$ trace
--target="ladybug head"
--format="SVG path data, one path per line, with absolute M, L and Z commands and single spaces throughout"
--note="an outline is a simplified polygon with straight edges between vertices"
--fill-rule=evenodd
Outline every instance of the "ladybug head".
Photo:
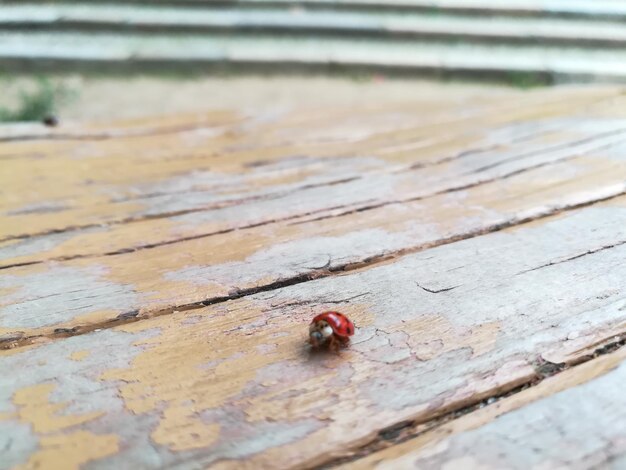
M 313 346 L 319 345 L 323 343 L 330 337 L 333 335 L 333 329 L 325 320 L 321 320 L 316 322 L 311 323 L 310 328 L 309 326 L 310 339 Z

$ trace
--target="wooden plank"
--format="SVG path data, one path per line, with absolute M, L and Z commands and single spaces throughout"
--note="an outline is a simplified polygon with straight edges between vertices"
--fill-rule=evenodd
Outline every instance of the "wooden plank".
M 1 230 L 3 240 L 78 227 L 90 227 L 215 206 L 229 200 L 243 199 L 281 191 L 278 180 L 285 173 L 282 190 L 338 179 L 332 174 L 336 165 L 326 166 L 314 159 L 362 155 L 366 160 L 353 159 L 354 174 L 375 169 L 389 171 L 389 165 L 429 164 L 449 158 L 459 153 L 492 147 L 532 132 L 523 126 L 517 131 L 514 122 L 520 119 L 545 119 L 562 115 L 578 106 L 582 109 L 615 95 L 614 88 L 576 95 L 573 90 L 552 95 L 540 92 L 504 100 L 502 96 L 486 98 L 483 94 L 469 100 L 454 95 L 438 104 L 427 98 L 401 106 L 395 105 L 385 109 L 363 107 L 356 116 L 349 110 L 308 112 L 306 117 L 295 111 L 284 117 L 271 111 L 237 123 L 216 121 L 205 133 L 192 122 L 173 123 L 168 127 L 162 125 L 165 135 L 154 132 L 145 124 L 130 128 L 131 135 L 141 132 L 147 135 L 124 138 L 125 126 L 113 132 L 119 138 L 100 140 L 15 142 L 1 145 L 6 171 L 1 174 L 3 186 Z M 49 134 L 56 139 L 69 135 L 93 135 L 80 130 L 60 129 Z M 180 191 L 189 188 L 197 190 L 194 197 L 180 198 Z M 571 138 L 591 136 L 589 132 L 582 131 Z M 510 134 L 499 126 L 511 125 Z M 180 126 L 190 126 L 190 132 L 185 132 Z M 278 164 L 285 160 L 287 168 Z
M 624 380 L 626 352 L 622 347 L 619 351 L 603 356 L 547 379 L 539 384 L 508 397 L 481 404 L 480 408 L 467 415 L 443 423 L 423 432 L 415 431 L 419 436 L 400 444 L 339 466 L 339 468 L 365 469 L 441 468 L 451 467 L 474 468 L 527 468 L 532 465 L 537 468 L 621 468 L 626 450 L 623 445 L 624 427 L 624 395 L 621 391 Z
M 467 103 L 467 114 L 457 118 L 449 110 L 458 108 L 458 102 L 453 105 L 444 98 L 440 106 L 428 98 L 411 104 L 432 113 L 431 122 L 408 105 L 372 110 L 365 105 L 357 117 L 347 110 L 309 111 L 304 118 L 297 112 L 271 110 L 239 123 L 219 121 L 205 128 L 187 122 L 172 125 L 162 136 L 159 128 L 139 127 L 144 135 L 139 135 L 135 125 L 131 130 L 131 138 L 123 139 L 128 132 L 124 126 L 112 132 L 117 138 L 100 140 L 101 131 L 90 132 L 63 128 L 46 134 L 55 141 L 31 141 L 22 136 L 22 141 L 1 145 L 7 172 L 3 172 L 3 208 L 10 216 L 1 225 L 5 238 L 90 224 L 109 223 L 140 216 L 137 212 L 148 204 L 148 213 L 154 214 L 154 194 L 178 194 L 185 174 L 189 183 L 208 196 L 217 191 L 219 195 L 207 201 L 215 203 L 224 199 L 222 193 L 230 194 L 230 198 L 246 197 L 241 187 L 251 186 L 253 195 L 265 178 L 271 186 L 276 184 L 276 169 L 269 175 L 256 164 L 285 160 L 294 167 L 294 157 L 302 156 L 320 157 L 365 152 L 367 148 L 387 137 L 393 146 L 405 134 L 404 139 L 420 139 L 444 125 L 455 126 L 461 140 L 466 143 L 479 128 L 466 123 L 484 112 L 487 123 L 508 108 L 513 109 L 520 101 L 493 107 L 493 98 L 484 100 L 490 105 Z M 51 204 L 66 209 L 48 217 L 40 213 L 37 217 L 19 218 L 20 213 L 39 206 L 47 207 Z M 610 91 L 585 96 L 585 103 L 616 93 Z M 504 113 L 504 119 L 518 119 L 521 113 L 513 111 L 509 114 Z M 566 96 L 560 96 L 560 108 L 564 108 Z M 311 169 L 305 169 L 301 177 L 311 176 Z M 341 135 L 336 125 L 338 119 L 342 122 Z M 79 141 L 67 140 L 68 136 L 81 137 Z M 456 150 L 453 134 L 450 151 Z M 67 166 L 72 164 L 74 171 L 68 173 Z M 479 142 L 485 138 L 479 134 L 475 139 Z M 538 110 L 523 110 L 521 115 Z M 401 135 L 392 140 L 393 133 Z M 189 132 L 180 126 L 189 126 Z M 299 180 L 292 177 L 293 184 Z
M 542 147 L 551 150 L 619 129 L 622 122 L 606 116 L 606 104 L 593 104 L 611 97 L 615 90 L 602 90 L 575 98 L 566 92 L 546 106 L 544 93 L 534 94 L 520 110 L 518 101 L 496 106 L 488 102 L 485 108 L 479 106 L 451 120 L 460 103 L 448 104 L 438 111 L 423 101 L 398 109 L 361 112 L 358 119 L 332 112 L 321 126 L 322 118 L 316 115 L 292 125 L 286 120 L 268 123 L 252 131 L 250 122 L 243 136 L 218 141 L 200 136 L 190 143 L 189 135 L 183 131 L 165 136 L 150 135 L 140 138 L 57 144 L 50 142 L 22 145 L 23 158 L 16 157 L 5 162 L 7 171 L 3 175 L 3 214 L 0 227 L 6 246 L 17 244 L 12 240 L 44 235 L 37 243 L 41 246 L 57 244 L 45 239 L 67 239 L 69 235 L 58 232 L 84 228 L 98 230 L 104 226 L 157 218 L 164 218 L 231 205 L 290 196 L 292 192 L 344 182 L 349 184 L 339 193 L 341 200 L 318 199 L 317 206 L 274 213 L 268 219 L 299 215 L 308 211 L 351 204 L 366 204 L 424 196 L 428 191 L 410 189 L 411 177 L 399 177 L 394 183 L 388 173 L 408 168 L 448 163 L 453 158 L 497 148 L 502 152 L 481 153 L 486 162 L 509 156 L 516 151 L 525 155 Z M 260 218 L 247 217 L 202 230 L 177 229 L 174 233 L 157 227 L 149 241 L 155 243 L 258 223 Z M 354 191 L 365 184 L 365 175 L 383 172 L 382 182 L 370 182 L 380 193 Z M 589 116 L 579 122 L 558 119 L 566 111 L 578 106 Z M 4 255 L 3 265 L 34 261 L 25 256 L 10 260 L 10 255 Z M 294 138 L 296 144 L 285 144 L 285 133 L 274 131 L 286 127 Z M 335 119 L 342 119 L 341 139 L 332 127 Z M 467 185 L 485 176 L 459 176 Z M 421 111 L 426 105 L 433 115 L 428 125 Z M 133 247 L 113 245 L 99 252 L 109 252 Z M 439 184 L 436 190 L 455 187 L 450 177 L 448 182 Z M 516 119 L 542 119 L 535 123 L 516 124 Z M 527 141 L 527 146 L 505 144 L 511 141 Z M 17 148 L 8 146 L 6 153 L 13 156 Z M 604 124 L 595 125 L 595 112 Z M 101 158 L 84 158 L 92 152 Z M 462 165 L 453 169 L 458 172 L 466 171 Z M 401 121 L 403 129 L 391 130 Z M 76 253 L 68 252 L 56 256 L 71 256 Z M 241 134 L 235 125 L 232 134 Z M 315 134 L 308 129 L 316 125 Z M 68 165 L 75 169 L 68 173 Z
M 98 460 L 102 466 L 131 465 L 147 467 L 211 465 L 216 468 L 282 468 L 322 464 L 344 456 L 378 437 L 380 429 L 410 420 L 421 423 L 454 409 L 459 409 L 536 379 L 543 351 L 556 349 L 569 336 L 592 337 L 595 331 L 611 328 L 613 335 L 626 333 L 623 282 L 626 272 L 626 202 L 623 198 L 509 229 L 394 259 L 392 263 L 269 291 L 213 306 L 164 315 L 119 327 L 3 352 L 2 370 L 24 370 L 30 373 L 0 376 L 4 435 L 18 436 L 10 455 L 14 464 L 59 458 L 70 450 L 77 463 Z M 308 320 L 314 313 L 329 307 L 339 308 L 353 318 L 359 327 L 352 346 L 338 355 L 311 355 L 304 344 Z M 109 297 L 120 297 L 124 292 L 109 293 Z
M 236 298 L 248 293 L 356 268 L 364 262 L 380 262 L 400 254 L 475 236 L 524 221 L 537 219 L 595 201 L 626 193 L 626 165 L 622 140 L 612 136 L 585 156 L 576 148 L 559 155 L 556 164 L 550 165 L 550 153 L 533 156 L 537 168 L 517 173 L 529 163 L 516 158 L 496 169 L 513 174 L 507 178 L 494 177 L 493 181 L 411 202 L 372 206 L 368 211 L 344 209 L 299 220 L 288 220 L 200 238 L 165 244 L 120 254 L 81 258 L 69 261 L 12 268 L 4 271 L 1 286 L 8 290 L 2 310 L 2 332 L 10 338 L 53 334 L 56 329 L 93 329 L 112 320 L 147 317 L 191 304 Z M 75 243 L 103 247 L 108 239 L 107 232 L 94 232 L 78 237 Z M 314 195 L 324 191 L 329 197 L 334 195 L 331 187 L 315 190 Z M 409 214 L 419 214 L 419 224 L 415 222 Z M 148 231 L 143 234 L 148 240 L 152 231 Z M 185 217 L 176 219 L 179 224 Z
M 319 218 L 336 213 L 360 210 L 406 201 L 421 200 L 448 192 L 466 189 L 486 182 L 568 160 L 577 155 L 601 154 L 604 150 L 626 141 L 626 123 L 606 123 L 602 134 L 582 133 L 574 138 L 568 135 L 576 133 L 576 124 L 569 125 L 567 133 L 542 133 L 535 137 L 526 137 L 506 148 L 462 155 L 454 160 L 448 158 L 439 164 L 421 164 L 403 171 L 390 169 L 384 162 L 369 157 L 361 158 L 315 159 L 311 157 L 265 164 L 257 171 L 234 175 L 232 179 L 210 172 L 185 175 L 160 184 L 161 191 L 118 199 L 117 203 L 150 204 L 144 211 L 136 211 L 134 220 L 130 215 L 119 223 L 100 221 L 106 227 L 88 226 L 5 241 L 0 256 L 2 267 L 23 264 L 30 264 L 53 259 L 57 260 L 116 253 L 157 246 L 285 221 L 292 223 L 307 217 Z M 23 218 L 34 225 L 42 217 L 43 207 L 37 210 L 28 211 Z M 106 232 L 106 243 L 90 240 Z M 59 212 L 49 205 L 52 219 Z M 295 197 L 298 204 L 291 204 Z M 103 212 L 91 214 L 96 217 Z
M 623 352 L 580 365 L 596 354 L 621 345 L 626 339 L 626 301 L 622 282 L 626 275 L 626 151 L 622 99 L 610 91 L 569 90 L 557 96 L 549 92 L 532 93 L 522 109 L 517 101 L 473 103 L 467 116 L 454 116 L 456 98 L 432 107 L 434 118 L 394 104 L 348 119 L 353 110 L 320 110 L 309 115 L 225 114 L 207 126 L 225 128 L 220 136 L 202 136 L 183 150 L 198 153 L 173 164 L 159 162 L 179 157 L 188 132 L 175 126 L 195 119 L 121 124 L 105 139 L 93 141 L 94 132 L 109 132 L 106 126 L 74 128 L 71 140 L 58 129 L 29 141 L 8 140 L 0 152 L 12 164 L 16 205 L 27 181 L 42 193 L 32 198 L 40 203 L 87 199 L 80 209 L 103 224 L 119 196 L 142 204 L 121 213 L 141 216 L 105 227 L 76 227 L 77 213 L 54 223 L 51 212 L 46 233 L 3 241 L 5 261 L 37 263 L 5 268 L 0 279 L 1 369 L 25 371 L 0 377 L 0 468 L 18 466 L 182 468 L 284 468 L 339 464 L 366 449 L 370 452 L 401 428 L 426 429 L 487 399 L 528 386 L 501 405 L 511 410 L 591 379 L 623 359 Z M 449 464 L 478 439 L 503 428 L 534 442 L 492 411 L 455 420 L 385 454 L 391 464 L 418 458 Z M 338 354 L 311 354 L 304 340 L 311 315 L 330 308 L 342 310 L 355 320 L 358 330 L 351 347 Z M 49 168 L 51 181 L 73 162 L 85 163 L 76 173 L 106 173 L 99 184 L 87 186 L 72 176 L 56 189 L 38 179 Z M 195 189 L 215 193 L 199 202 L 188 191 L 192 169 L 209 150 L 228 156 L 207 170 Z M 423 445 L 439 443 L 448 432 L 450 452 L 420 453 Z M 42 151 L 44 164 L 31 175 L 33 147 Z M 181 214 L 168 213 L 177 193 L 184 197 Z M 551 368 L 574 370 L 537 384 Z M 93 189 L 121 191 L 89 201 Z M 350 465 L 378 465 L 382 453 Z M 21 214 L 30 225 L 47 214 Z M 85 160 L 75 156 L 86 151 L 103 152 Z M 160 194 L 151 183 L 168 181 Z M 544 449 L 540 461 L 551 463 L 550 453 Z M 557 424 L 568 416 L 562 413 L 548 422 Z M 105 167 L 130 162 L 108 173 Z M 545 110 L 537 104 L 552 95 Z M 183 171 L 176 187 L 175 168 Z M 606 421 L 609 438 L 615 430 Z
M 4 123 L 0 128 L 0 140 L 3 144 L 0 154 L 1 159 L 10 159 L 22 157 L 32 158 L 32 153 L 28 151 L 24 152 L 22 147 L 30 145 L 33 141 L 46 140 L 48 145 L 37 149 L 41 156 L 54 156 L 60 149 L 56 146 L 59 141 L 66 142 L 95 140 L 95 141 L 129 137 L 152 136 L 162 134 L 167 134 L 228 125 L 234 126 L 248 119 L 260 118 L 259 113 L 250 112 L 246 113 L 225 110 L 221 111 L 208 111 L 201 113 L 192 113 L 169 116 L 148 116 L 140 118 L 120 120 L 113 122 L 100 123 L 96 122 L 61 122 L 57 127 L 50 127 L 40 123 L 27 122 L 13 123 Z
M 283 202 L 262 201 L 243 208 L 241 215 L 232 207 L 210 213 L 197 230 L 198 215 L 174 217 L 161 223 L 128 226 L 113 233 L 98 228 L 64 239 L 65 233 L 45 239 L 5 243 L 4 250 L 10 254 L 39 253 L 55 255 L 54 243 L 61 243 L 56 256 L 101 254 L 112 248 L 122 252 L 143 247 L 127 242 L 144 239 L 155 243 L 140 250 L 113 256 L 87 257 L 58 264 L 42 265 L 5 270 L 2 283 L 7 292 L 2 310 L 1 330 L 8 347 L 16 339 L 27 340 L 30 336 L 55 334 L 55 330 L 89 330 L 111 321 L 147 317 L 190 304 L 236 298 L 248 292 L 353 268 L 368 259 L 384 260 L 394 255 L 473 236 L 527 219 L 539 218 L 568 208 L 621 194 L 624 190 L 624 167 L 620 133 L 609 132 L 604 138 L 581 142 L 578 147 L 559 149 L 548 153 L 529 151 L 525 158 L 515 154 L 482 154 L 469 155 L 458 165 L 470 180 L 457 175 L 450 186 L 451 164 L 428 168 L 428 173 L 408 173 L 398 178 L 392 173 L 383 188 L 404 187 L 404 195 L 418 199 L 439 190 L 442 194 L 402 205 L 394 198 L 367 207 L 349 206 L 334 211 L 348 195 L 371 196 L 373 184 L 367 179 L 359 180 L 350 192 L 344 186 L 315 188 L 299 194 L 299 214 L 317 213 L 297 221 L 289 211 L 282 222 L 273 223 Z M 159 244 L 159 233 L 181 225 L 190 227 L 186 234 L 200 238 Z M 248 230 L 230 231 L 241 220 L 252 220 Z M 485 166 L 494 165 L 487 177 L 471 172 Z M 420 213 L 420 224 L 410 223 L 406 218 L 409 213 Z M 289 253 L 289 262 L 275 261 L 277 252 Z M 527 196 L 530 187 L 537 193 L 533 198 Z M 46 285 L 47 294 L 42 296 L 39 288 Z M 454 193 L 447 192 L 451 187 L 462 188 Z M 423 191 L 424 183 L 436 186 Z M 437 188 L 437 179 L 444 183 Z
M 306 0 L 308 4 L 337 5 L 349 5 L 356 4 L 378 6 L 385 4 L 392 6 L 422 7 L 431 9 L 448 10 L 475 10 L 481 12 L 489 11 L 504 12 L 524 12 L 536 14 L 549 13 L 578 14 L 598 14 L 615 15 L 626 14 L 626 6 L 613 0 L 552 0 L 545 2 L 539 2 L 532 0 L 513 0 L 503 3 L 496 0 L 393 0 L 382 2 L 378 0 Z M 294 0 L 239 0 L 243 4 L 247 3 L 261 5 L 265 3 L 271 4 L 282 3 L 289 4 Z M 198 3 L 206 3 L 207 0 L 197 0 Z

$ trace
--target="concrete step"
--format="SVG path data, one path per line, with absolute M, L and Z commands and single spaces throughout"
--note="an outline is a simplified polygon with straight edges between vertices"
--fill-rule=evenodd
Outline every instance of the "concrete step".
M 587 18 L 617 20 L 626 19 L 626 2 L 618 0 L 449 0 L 109 0 L 105 3 L 127 5 L 135 4 L 154 5 L 168 5 L 178 7 L 190 6 L 218 8 L 290 8 L 357 11 L 362 10 L 373 10 L 378 12 L 394 10 L 437 13 L 459 13 L 480 15 L 533 16 L 551 16 L 573 18 Z M 67 1 L 62 3 L 79 3 L 97 5 L 104 3 L 99 0 L 83 0 L 79 1 Z M 3 5 L 13 4 L 18 5 L 25 3 L 20 0 L 2 0 Z M 32 1 L 28 3 L 47 4 L 60 2 L 52 0 Z
M 358 40 L 345 38 L 307 38 L 285 35 L 280 37 L 256 36 L 234 37 L 203 35 L 132 34 L 92 33 L 79 33 L 1 32 L 0 37 L 0 67 L 37 67 L 47 64 L 63 67 L 78 64 L 105 67 L 130 65 L 172 67 L 227 65 L 236 67 L 259 66 L 272 70 L 284 65 L 290 68 L 301 66 L 321 70 L 334 67 L 370 67 L 376 70 L 393 70 L 415 72 L 435 72 L 486 75 L 519 74 L 542 74 L 556 82 L 571 81 L 611 81 L 626 82 L 626 51 L 526 46 L 449 44 L 397 40 L 391 48 L 387 43 L 369 39 Z
M 626 24 L 617 21 L 603 22 L 575 19 L 488 17 L 482 18 L 454 15 L 437 15 L 421 13 L 403 13 L 339 12 L 275 9 L 271 10 L 205 9 L 141 6 L 66 4 L 28 4 L 0 6 L 0 30 L 94 31 L 208 33 L 245 34 L 249 33 L 304 35 L 353 36 L 373 38 L 470 41 L 475 42 L 504 42 L 514 44 L 571 45 L 578 47 L 626 47 Z

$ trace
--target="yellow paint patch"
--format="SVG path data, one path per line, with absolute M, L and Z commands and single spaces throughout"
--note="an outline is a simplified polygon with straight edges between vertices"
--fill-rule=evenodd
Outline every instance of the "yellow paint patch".
M 41 345 L 44 342 L 36 343 L 34 339 L 31 344 L 20 345 L 19 347 L 13 347 L 14 343 L 9 345 L 7 349 L 0 349 L 0 357 L 4 357 L 9 356 L 16 354 L 22 353 L 27 350 L 35 348 Z
M 40 433 L 49 433 L 62 430 L 66 428 L 87 422 L 102 416 L 104 412 L 97 412 L 79 415 L 58 414 L 68 407 L 68 403 L 49 403 L 49 396 L 56 386 L 51 383 L 44 383 L 21 389 L 15 392 L 13 399 L 14 404 L 18 407 L 18 414 L 21 420 L 31 424 L 35 432 Z
M 1 412 L 0 415 L 0 421 L 3 421 L 12 420 L 16 418 L 17 418 L 17 414 L 13 412 Z
M 86 350 L 82 350 L 80 351 L 76 351 L 74 352 L 69 356 L 71 360 L 77 361 L 81 361 L 83 360 L 91 354 L 90 351 Z
M 85 314 L 77 316 L 70 321 L 66 323 L 65 322 L 54 325 L 54 328 L 66 328 L 70 329 L 77 325 L 85 326 L 103 323 L 115 317 L 121 313 L 117 310 L 111 309 L 106 309 L 102 310 L 95 310 Z M 41 333 L 41 330 L 47 330 L 48 332 L 53 329 L 49 327 L 50 328 L 43 328 L 36 330 L 36 333 Z
M 166 446 L 175 451 L 181 451 L 208 447 L 218 439 L 220 431 L 220 426 L 215 423 L 206 423 L 194 415 L 194 412 L 187 406 L 179 406 L 169 408 L 165 411 L 164 418 L 159 424 L 151 436 L 154 441 Z
M 194 324 L 185 324 L 190 315 L 183 313 L 155 318 L 150 321 L 151 328 L 161 328 L 161 335 L 140 342 L 147 350 L 135 358 L 128 369 L 113 370 L 103 373 L 102 380 L 120 380 L 126 383 L 120 387 L 120 393 L 128 409 L 135 414 L 150 412 L 163 407 L 162 417 L 151 437 L 155 442 L 176 451 L 206 447 L 219 438 L 219 426 L 215 423 L 203 422 L 197 413 L 223 406 L 226 402 L 239 394 L 264 366 L 297 357 L 303 354 L 305 342 L 301 323 L 280 318 L 267 318 L 267 314 L 260 312 L 255 304 L 239 300 L 235 305 L 237 310 L 226 314 L 207 316 L 195 316 Z M 139 331 L 145 327 L 139 322 L 119 327 L 125 331 Z M 275 345 L 273 349 L 263 354 L 258 354 L 257 345 Z M 252 326 L 266 317 L 267 325 L 262 329 Z M 197 312 L 207 314 L 209 309 Z
M 49 396 L 56 386 L 50 383 L 44 383 L 18 390 L 13 397 L 13 402 L 18 408 L 17 413 L 5 416 L 6 419 L 17 418 L 24 422 L 29 423 L 39 438 L 39 449 L 33 453 L 25 464 L 19 466 L 14 470 L 25 470 L 50 468 L 68 470 L 79 469 L 82 464 L 111 455 L 117 452 L 119 448 L 118 444 L 119 438 L 115 435 L 99 435 L 83 430 L 63 432 L 68 428 L 82 424 L 97 418 L 103 414 L 98 412 L 79 415 L 58 414 L 67 408 L 68 403 L 49 403 Z
M 85 431 L 77 431 L 69 434 L 60 434 L 40 437 L 40 449 L 31 456 L 28 462 L 15 468 L 14 470 L 54 469 L 77 470 L 85 463 L 115 454 L 119 448 L 118 442 L 119 438 L 115 435 L 98 435 Z
M 6 336 L 4 335 L 10 336 L 14 336 L 18 338 L 22 336 L 22 330 L 18 331 L 17 332 L 15 328 L 4 328 L 0 327 L 0 336 Z

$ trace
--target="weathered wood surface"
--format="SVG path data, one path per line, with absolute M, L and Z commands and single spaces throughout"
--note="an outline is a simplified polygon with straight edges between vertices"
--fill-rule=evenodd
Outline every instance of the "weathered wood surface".
M 524 453 L 471 455 L 471 449 L 486 436 L 498 444 L 510 429 L 529 450 L 537 438 L 490 406 L 460 417 L 470 407 L 511 392 L 495 405 L 534 417 L 565 393 L 574 404 L 578 382 L 593 389 L 617 387 L 617 372 L 595 378 L 621 361 L 626 324 L 626 131 L 621 90 L 564 89 L 512 94 L 503 101 L 480 96 L 359 110 L 226 114 L 109 126 L 69 126 L 57 130 L 7 129 L 0 153 L 9 170 L 3 200 L 3 250 L 0 369 L 21 373 L 0 375 L 0 468 L 110 468 L 114 466 L 146 468 L 305 468 L 321 465 L 454 465 L 469 452 L 473 463 L 511 463 Z M 347 313 L 358 325 L 352 346 L 338 354 L 311 354 L 304 340 L 311 315 L 331 307 Z M 605 455 L 620 458 L 620 422 L 606 417 L 601 442 L 616 443 Z M 565 409 L 544 418 L 571 434 L 586 425 Z M 537 462 L 550 462 L 567 450 L 558 448 L 538 454 Z M 547 380 L 548 371 L 572 368 Z M 384 451 L 402 437 L 410 440 Z
M 564 372 L 539 384 L 423 433 L 419 437 L 343 465 L 343 468 L 412 469 L 416 468 L 511 469 L 544 468 L 604 468 L 621 469 L 626 465 L 624 438 L 626 432 L 624 411 L 626 407 L 623 385 L 626 372 L 626 351 L 620 350 Z
M 117 159 L 98 159 L 96 175 L 103 175 L 106 160 L 112 160 L 109 174 L 132 179 L 124 186 L 104 180 L 78 202 L 78 213 L 72 207 L 77 196 L 44 202 L 34 180 L 43 173 L 26 176 L 36 198 L 28 207 L 44 207 L 44 212 L 13 209 L 6 218 L 9 230 L 42 222 L 56 224 L 43 234 L 6 240 L 2 248 L 3 266 L 34 264 L 6 269 L 2 286 L 10 290 L 10 305 L 0 321 L 0 331 L 9 339 L 49 334 L 58 329 L 88 329 L 121 316 L 151 316 L 173 308 L 237 296 L 246 291 L 356 267 L 367 259 L 385 257 L 483 233 L 489 230 L 624 193 L 626 166 L 619 148 L 626 144 L 626 121 L 608 119 L 573 122 L 562 117 L 571 98 L 561 97 L 556 106 L 557 117 L 547 122 L 544 114 L 539 122 L 523 121 L 523 126 L 506 124 L 489 135 L 479 134 L 483 147 L 463 152 L 454 136 L 443 136 L 443 149 L 437 138 L 435 148 L 412 150 L 423 158 L 411 159 L 412 151 L 406 149 L 408 138 L 421 143 L 424 132 L 401 134 L 400 152 L 385 159 L 359 156 L 377 138 L 384 143 L 386 135 L 365 136 L 339 150 L 339 138 L 316 159 L 314 146 L 289 149 L 261 167 L 245 167 L 245 162 L 261 156 L 250 148 L 241 156 L 226 155 L 226 163 L 200 173 L 200 194 L 185 188 L 195 183 L 198 171 L 175 176 L 158 185 L 166 190 L 155 194 L 154 185 L 136 183 L 143 177 L 148 181 L 158 169 L 141 161 L 120 174 Z M 51 286 L 57 282 L 75 287 L 42 303 L 40 290 L 16 286 L 42 283 Z M 516 112 L 511 120 L 552 112 L 540 95 L 528 110 Z M 85 190 L 84 174 L 67 176 L 66 192 Z M 67 174 L 67 157 L 56 163 L 57 173 L 44 164 L 50 182 Z M 85 213 L 102 220 L 103 226 L 92 224 L 74 230 Z M 330 158 L 326 152 L 355 152 L 354 158 Z M 103 289 L 76 281 L 86 276 Z M 369 123 L 380 126 L 381 115 L 373 113 Z M 387 130 L 393 115 L 383 114 L 383 128 Z M 413 211 L 419 212 L 419 224 L 406 217 Z M 591 113 L 588 97 L 582 99 L 584 112 Z M 218 193 L 204 188 L 202 184 L 216 184 Z M 296 188 L 284 183 L 290 179 L 300 180 Z M 122 211 L 122 217 L 107 220 L 114 211 Z M 139 187 L 137 199 L 124 197 Z M 359 125 L 368 125 L 367 116 L 360 116 Z M 505 139 L 521 141 L 510 145 L 499 142 Z M 206 149 L 194 148 L 201 159 Z M 181 166 L 165 168 L 177 174 Z M 537 193 L 533 198 L 527 196 L 530 187 Z M 289 259 L 276 257 L 281 252 L 288 253 Z M 501 126 L 502 115 L 497 114 L 496 125 Z M 82 171 L 89 174 L 91 159 Z M 250 182 L 261 180 L 261 190 Z M 41 264 L 43 260 L 55 260 L 59 263 Z M 509 194 L 506 202 L 502 201 L 503 190 Z M 196 158 L 184 165 L 198 165 Z M 61 209 L 45 211 L 46 205 Z M 220 190 L 228 194 L 224 203 Z M 596 166 L 599 156 L 606 161 Z M 153 147 L 142 150 L 148 156 Z

